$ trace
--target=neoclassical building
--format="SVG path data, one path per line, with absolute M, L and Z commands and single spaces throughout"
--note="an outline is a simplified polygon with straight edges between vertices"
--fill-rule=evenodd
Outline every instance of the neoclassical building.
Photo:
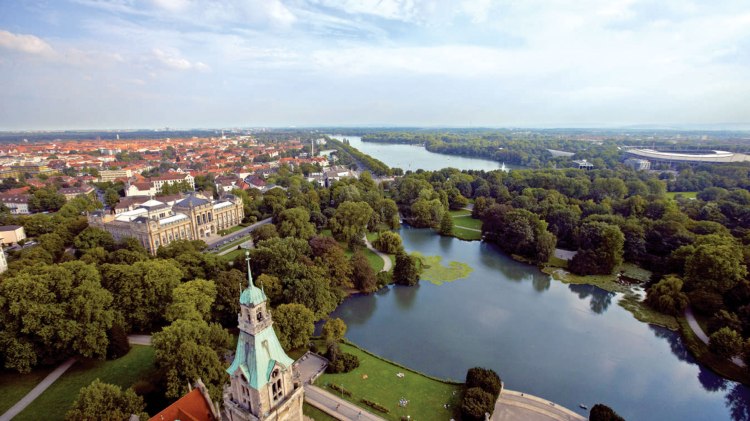
M 206 238 L 222 230 L 238 225 L 244 217 L 243 203 L 241 198 L 230 194 L 225 195 L 219 200 L 214 201 L 196 194 L 191 194 L 182 199 L 169 204 L 152 199 L 131 210 L 114 215 L 98 212 L 88 215 L 89 225 L 106 230 L 118 241 L 127 237 L 136 238 L 150 253 L 155 254 L 159 247 L 181 239 L 193 240 Z
M 294 382 L 293 369 L 293 360 L 285 354 L 273 329 L 271 315 L 267 306 L 267 298 L 262 289 L 257 287 L 253 283 L 248 256 L 248 286 L 240 296 L 240 312 L 238 319 L 240 334 L 233 362 L 227 370 L 231 382 L 225 387 L 223 395 L 224 407 L 224 418 L 230 421 L 301 421 L 303 417 L 303 407 L 304 393 L 302 385 Z

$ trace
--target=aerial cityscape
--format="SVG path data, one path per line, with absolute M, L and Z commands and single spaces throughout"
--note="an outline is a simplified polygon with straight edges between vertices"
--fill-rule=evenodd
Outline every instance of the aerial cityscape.
M 0 3 L 0 337 L 0 420 L 238 421 L 419 420 L 497 421 L 750 420 L 750 116 L 749 5 L 739 1 L 671 1 L 336 0 L 35 0 Z

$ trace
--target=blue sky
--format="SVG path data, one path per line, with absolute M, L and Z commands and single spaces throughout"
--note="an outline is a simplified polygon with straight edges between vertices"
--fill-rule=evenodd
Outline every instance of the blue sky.
M 652 0 L 466 0 L 241 0 L 0 0 L 0 130 L 31 129 L 362 125 L 599 127 L 638 124 L 689 124 L 750 123 L 750 4 L 746 0 L 728 1 Z

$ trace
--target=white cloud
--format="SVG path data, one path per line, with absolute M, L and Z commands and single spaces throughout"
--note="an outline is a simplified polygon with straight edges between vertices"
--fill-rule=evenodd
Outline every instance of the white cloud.
M 34 55 L 49 57 L 53 56 L 55 53 L 52 47 L 46 42 L 40 38 L 33 35 L 19 34 L 15 34 L 4 30 L 0 30 L 0 47 L 10 50 L 24 53 Z
M 209 66 L 199 61 L 192 62 L 176 53 L 166 52 L 155 47 L 152 51 L 154 59 L 164 67 L 175 70 L 190 70 L 192 69 L 205 72 L 210 70 Z

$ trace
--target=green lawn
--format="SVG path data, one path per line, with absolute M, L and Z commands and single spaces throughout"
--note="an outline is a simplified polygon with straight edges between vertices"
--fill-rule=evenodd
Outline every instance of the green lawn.
M 238 225 L 227 229 L 221 230 L 220 230 L 216 233 L 221 236 L 224 236 L 240 230 L 246 227 L 242 225 Z
M 680 195 L 685 198 L 695 199 L 697 196 L 697 192 L 693 191 L 691 192 L 667 192 L 666 195 L 669 198 L 673 199 L 678 195 Z
M 360 366 L 351 372 L 340 374 L 325 374 L 316 381 L 317 385 L 333 393 L 341 394 L 329 388 L 327 384 L 337 384 L 352 393 L 352 397 L 343 397 L 350 401 L 386 419 L 400 420 L 402 416 L 409 416 L 414 420 L 449 419 L 454 417 L 453 410 L 459 401 L 462 385 L 440 381 L 399 366 L 365 352 L 351 345 L 341 344 L 342 351 L 354 354 L 360 359 Z M 363 397 L 389 409 L 389 413 L 385 415 L 359 402 Z M 408 400 L 408 405 L 404 409 L 398 405 L 401 398 Z M 398 378 L 397 373 L 405 373 L 403 378 Z M 451 404 L 447 410 L 444 404 Z
M 366 248 L 362 249 L 364 254 L 371 266 L 376 273 L 380 272 L 384 266 L 384 262 L 377 254 Z M 339 245 L 343 248 L 347 257 L 350 258 L 354 253 L 348 246 L 345 242 L 339 241 Z M 318 235 L 324 236 L 333 237 L 332 233 L 330 229 L 324 229 Z M 377 233 L 367 233 L 366 236 L 371 243 L 378 235 Z M 393 261 L 394 257 L 391 257 L 392 262 Z
M 470 228 L 474 229 L 481 230 L 482 226 L 482 220 L 472 218 L 469 214 L 465 216 L 459 216 L 453 218 L 454 226 L 461 226 L 466 228 Z
M 337 421 L 337 419 L 314 407 L 306 403 L 303 406 L 303 414 L 311 418 L 315 421 Z
M 19 374 L 18 372 L 6 370 L 0 371 L 0 415 L 10 408 L 19 400 L 29 392 L 54 369 L 51 367 L 37 369 L 27 374 Z
M 237 256 L 244 255 L 244 254 L 246 250 L 242 249 L 238 249 L 233 251 L 232 251 L 224 255 L 220 256 L 220 258 L 227 262 L 234 261 L 234 260 Z
M 152 347 L 134 345 L 127 355 L 119 359 L 110 361 L 86 360 L 76 362 L 71 368 L 20 414 L 14 419 L 15 421 L 30 420 L 63 420 L 67 411 L 77 397 L 80 388 L 88 385 L 97 378 L 104 382 L 115 384 L 125 388 L 130 387 L 137 381 L 155 370 L 154 359 L 154 351 Z
M 474 241 L 481 240 L 481 232 L 476 231 L 462 228 L 454 225 L 452 232 L 453 236 L 459 239 L 469 241 Z

